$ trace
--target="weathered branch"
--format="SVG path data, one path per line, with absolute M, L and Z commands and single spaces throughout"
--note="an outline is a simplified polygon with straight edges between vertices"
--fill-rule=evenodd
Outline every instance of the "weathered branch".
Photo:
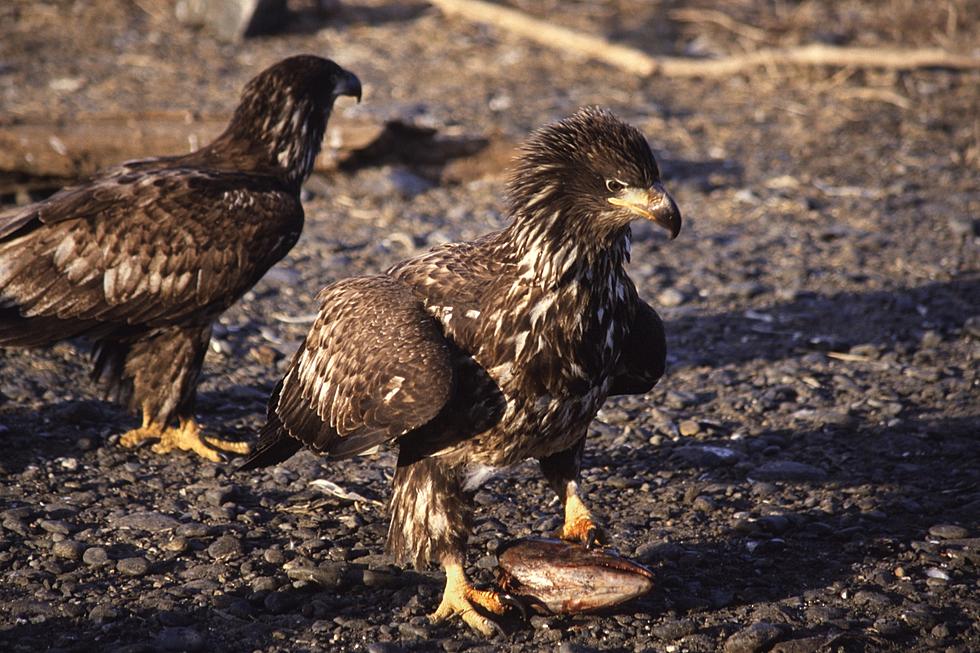
M 130 159 L 152 156 L 178 155 L 198 149 L 219 134 L 226 124 L 226 118 L 198 117 L 188 112 L 143 112 L 127 115 L 108 114 L 84 115 L 54 121 L 41 118 L 0 121 L 0 172 L 32 177 L 76 178 L 91 174 L 102 168 Z M 329 124 L 322 151 L 315 164 L 315 169 L 320 172 L 390 160 L 421 164 L 442 164 L 451 159 L 471 154 L 486 146 L 487 140 L 480 137 L 443 137 L 434 129 L 392 120 L 385 121 L 363 117 L 352 118 L 335 113 Z
M 816 44 L 787 48 L 773 48 L 716 59 L 653 56 L 634 48 L 614 43 L 602 37 L 587 34 L 540 20 L 519 11 L 480 0 L 430 0 L 448 15 L 456 15 L 471 21 L 486 23 L 554 49 L 577 56 L 599 60 L 628 72 L 643 76 L 660 75 L 675 77 L 721 77 L 771 64 L 878 68 L 901 70 L 932 67 L 956 69 L 980 69 L 980 57 L 954 54 L 940 49 L 900 49 L 844 47 Z

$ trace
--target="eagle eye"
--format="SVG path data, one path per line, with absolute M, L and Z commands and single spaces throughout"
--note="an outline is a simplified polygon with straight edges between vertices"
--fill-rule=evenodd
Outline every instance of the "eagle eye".
M 617 193 L 623 190 L 627 187 L 626 183 L 614 178 L 615 179 L 607 179 L 605 183 L 606 187 L 610 192 Z

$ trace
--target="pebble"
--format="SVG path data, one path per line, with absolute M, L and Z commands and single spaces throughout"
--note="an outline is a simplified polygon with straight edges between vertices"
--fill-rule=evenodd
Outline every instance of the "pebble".
M 733 464 L 739 459 L 739 455 L 734 451 L 725 447 L 711 446 L 685 446 L 677 448 L 671 454 L 692 465 L 698 466 L 713 467 Z
M 680 291 L 674 288 L 668 288 L 657 294 L 656 303 L 661 306 L 668 307 L 676 307 L 682 305 L 686 300 L 685 295 Z
M 120 559 L 116 564 L 116 568 L 120 572 L 127 575 L 136 577 L 144 575 L 149 569 L 149 562 L 141 556 Z
M 782 635 L 782 629 L 776 625 L 766 622 L 759 622 L 733 634 L 725 642 L 723 647 L 724 653 L 755 653 L 768 649 L 772 643 Z
M 118 612 L 110 606 L 104 604 L 95 606 L 88 614 L 89 619 L 98 623 L 114 620 L 118 617 Z
M 176 536 L 162 543 L 161 548 L 164 550 L 175 553 L 180 553 L 186 551 L 189 545 L 186 538 L 180 536 Z
M 180 524 L 174 517 L 157 512 L 147 511 L 132 513 L 109 519 L 109 523 L 113 526 L 117 528 L 140 530 L 148 532 L 157 532 L 169 530 L 177 528 Z
M 82 559 L 85 564 L 92 566 L 100 566 L 106 564 L 109 560 L 108 552 L 105 548 L 97 546 L 86 548 L 82 555 Z
M 56 542 L 52 547 L 52 551 L 56 557 L 69 560 L 78 560 L 83 554 L 85 548 L 83 544 L 75 541 L 66 539 Z
M 670 641 L 677 640 L 697 632 L 697 626 L 692 620 L 686 619 L 681 620 L 671 620 L 654 626 L 652 630 L 654 635 L 661 640 Z
M 204 650 L 206 642 L 204 637 L 197 630 L 187 627 L 168 627 L 161 630 L 155 639 L 154 644 L 157 650 L 164 651 L 181 651 L 192 652 Z
M 240 557 L 245 552 L 241 542 L 235 537 L 231 535 L 223 535 L 214 541 L 207 549 L 209 555 L 214 559 L 220 561 L 228 560 Z
M 713 512 L 716 508 L 715 502 L 709 497 L 700 495 L 695 498 L 692 505 L 695 510 L 706 513 Z
M 696 435 L 701 432 L 701 426 L 697 421 L 691 420 L 682 420 L 678 426 L 680 432 L 682 436 L 688 437 Z
M 967 538 L 970 532 L 965 528 L 960 526 L 947 524 L 938 524 L 929 528 L 929 534 L 935 538 L 946 539 L 960 539 Z
M 69 534 L 70 530 L 69 525 L 62 520 L 41 520 L 38 525 L 44 530 L 50 533 L 55 533 L 65 535 Z
M 273 577 L 269 576 L 260 576 L 253 580 L 250 585 L 252 591 L 256 593 L 261 592 L 271 592 L 277 590 L 282 584 L 280 581 Z

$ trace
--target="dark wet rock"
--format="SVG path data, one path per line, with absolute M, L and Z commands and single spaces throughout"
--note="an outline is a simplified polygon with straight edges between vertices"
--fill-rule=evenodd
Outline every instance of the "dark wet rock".
M 558 653 L 598 653 L 599 649 L 586 645 L 569 642 L 563 642 L 558 648 Z
M 738 461 L 739 455 L 731 449 L 725 447 L 705 445 L 706 446 L 695 446 L 691 445 L 677 448 L 673 451 L 671 455 L 692 465 L 710 467 L 714 467 L 733 464 Z
M 724 653 L 755 653 L 766 650 L 771 646 L 773 642 L 782 636 L 783 630 L 779 626 L 766 622 L 759 622 L 735 633 L 726 640 L 723 647 Z
M 827 476 L 825 471 L 813 465 L 787 460 L 776 460 L 764 463 L 751 471 L 750 478 L 757 481 L 783 481 L 800 482 L 824 480 Z
M 283 614 L 294 611 L 301 599 L 301 595 L 297 592 L 288 589 L 286 590 L 273 592 L 266 596 L 263 602 L 266 610 L 274 614 Z
M 856 605 L 870 607 L 876 609 L 880 609 L 891 605 L 892 601 L 889 597 L 881 593 L 867 590 L 860 590 L 853 595 L 852 600 Z
M 162 651 L 185 652 L 193 653 L 205 649 L 206 643 L 205 637 L 195 629 L 186 627 L 168 627 L 161 630 L 154 641 L 154 645 L 157 649 Z
M 671 620 L 654 626 L 652 630 L 654 635 L 662 640 L 669 641 L 678 640 L 697 631 L 697 626 L 692 620 L 686 619 L 680 620 Z
M 940 524 L 930 527 L 929 534 L 934 537 L 944 539 L 958 539 L 967 538 L 969 534 L 968 530 L 960 526 L 948 524 Z
M 366 649 L 367 653 L 403 653 L 406 649 L 390 642 L 374 642 L 367 645 Z

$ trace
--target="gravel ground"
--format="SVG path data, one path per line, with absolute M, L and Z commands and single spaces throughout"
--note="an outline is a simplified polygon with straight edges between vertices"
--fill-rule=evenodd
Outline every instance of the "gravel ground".
M 244 81 L 277 58 L 306 50 L 330 55 L 366 82 L 365 102 L 349 111 L 412 113 L 440 129 L 515 138 L 586 103 L 605 103 L 647 133 L 686 220 L 682 235 L 670 244 L 652 229 L 637 226 L 631 270 L 639 290 L 666 318 L 669 375 L 648 395 L 610 400 L 592 427 L 584 471 L 586 491 L 619 551 L 649 564 L 658 576 L 653 593 L 611 614 L 533 619 L 485 642 L 457 623 L 433 626 L 426 620 L 442 593 L 439 573 L 398 570 L 381 556 L 393 452 L 328 466 L 307 452 L 276 468 L 245 474 L 186 455 L 161 456 L 116 447 L 117 434 L 136 423 L 125 411 L 100 401 L 89 382 L 85 343 L 65 343 L 44 351 L 0 350 L 0 649 L 147 651 L 330 650 L 695 651 L 980 650 L 980 487 L 980 376 L 980 74 L 930 70 L 905 73 L 775 68 L 717 80 L 637 79 L 596 63 L 579 63 L 491 29 L 444 18 L 421 3 L 352 1 L 328 16 L 300 6 L 286 34 L 223 46 L 170 20 L 163 2 L 14 2 L 0 8 L 0 112 L 69 117 L 77 111 L 148 109 L 230 110 Z M 198 414 L 215 435 L 250 440 L 261 422 L 265 399 L 304 332 L 316 290 L 336 278 L 373 271 L 448 239 L 468 238 L 501 225 L 501 174 L 452 182 L 395 161 L 310 180 L 305 234 L 292 253 L 222 318 L 206 362 Z M 728 13 L 761 33 L 681 20 L 678 2 L 567 2 L 513 2 L 526 10 L 659 53 L 713 55 L 811 41 L 966 49 L 980 40 L 977 2 L 951 2 L 923 17 L 912 1 L 828 3 L 744 0 Z M 501 540 L 552 531 L 559 523 L 559 508 L 530 464 L 482 489 L 470 554 L 473 576 L 489 581 Z

